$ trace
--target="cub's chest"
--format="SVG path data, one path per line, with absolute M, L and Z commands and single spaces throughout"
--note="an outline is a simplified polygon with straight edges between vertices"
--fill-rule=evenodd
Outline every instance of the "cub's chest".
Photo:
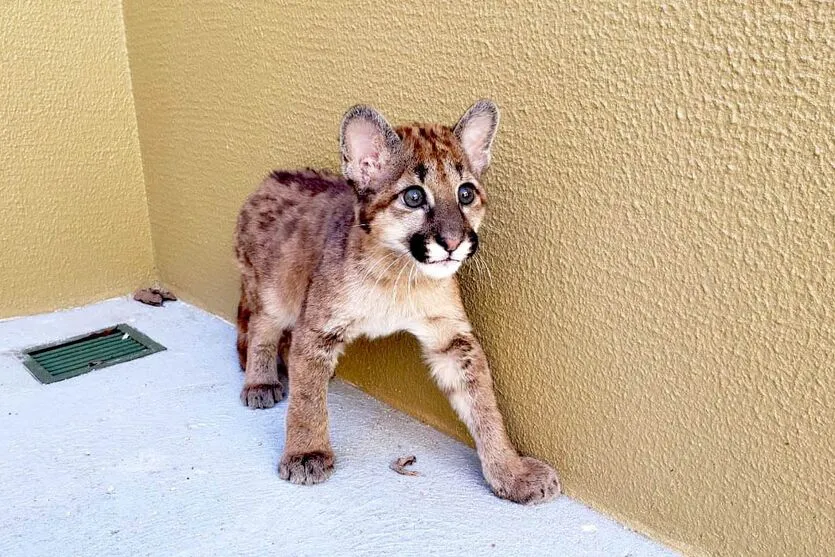
M 415 320 L 414 315 L 410 308 L 401 301 L 393 301 L 380 296 L 370 295 L 362 301 L 352 305 L 352 314 L 351 324 L 346 332 L 346 336 L 353 338 L 364 336 L 372 339 L 390 335 L 396 332 L 410 329 Z

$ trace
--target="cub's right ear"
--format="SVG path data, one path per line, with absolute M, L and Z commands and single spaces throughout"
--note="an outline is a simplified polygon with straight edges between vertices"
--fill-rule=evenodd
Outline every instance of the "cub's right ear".
M 471 106 L 455 126 L 454 133 L 461 142 L 463 148 L 476 174 L 480 175 L 489 165 L 491 157 L 491 147 L 497 130 L 499 119 L 499 110 L 492 100 L 482 99 Z
M 343 172 L 347 179 L 355 181 L 359 189 L 373 188 L 387 177 L 395 172 L 402 155 L 402 146 L 400 138 L 382 115 L 369 106 L 357 105 L 348 110 L 343 118 L 340 135 L 340 142 Z

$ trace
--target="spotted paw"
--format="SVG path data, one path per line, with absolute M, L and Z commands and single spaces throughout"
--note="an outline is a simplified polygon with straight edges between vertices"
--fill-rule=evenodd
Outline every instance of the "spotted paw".
M 561 488 L 557 474 L 553 468 L 541 461 L 528 457 L 522 457 L 517 461 L 513 462 L 502 471 L 494 475 L 490 483 L 495 494 L 500 497 L 521 504 L 537 504 L 546 502 L 555 498 L 560 494 Z
M 283 455 L 279 467 L 279 476 L 283 479 L 296 484 L 311 485 L 323 482 L 332 475 L 334 467 L 334 458 L 332 452 L 314 451 L 310 452 L 288 455 Z
M 283 384 L 277 384 L 266 384 L 244 385 L 240 395 L 241 400 L 244 405 L 256 409 L 264 409 L 272 407 L 283 399 L 285 395 Z

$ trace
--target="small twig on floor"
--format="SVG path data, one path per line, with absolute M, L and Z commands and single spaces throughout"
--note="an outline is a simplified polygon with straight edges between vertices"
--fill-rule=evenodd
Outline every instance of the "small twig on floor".
M 390 464 L 390 468 L 399 474 L 409 476 L 416 476 L 420 475 L 417 471 L 411 470 L 406 469 L 405 467 L 416 463 L 416 456 L 411 455 L 409 456 L 401 457 L 394 461 Z

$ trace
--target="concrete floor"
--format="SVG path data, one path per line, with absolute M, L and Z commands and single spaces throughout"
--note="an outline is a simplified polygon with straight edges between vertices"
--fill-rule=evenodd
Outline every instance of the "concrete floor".
M 338 468 L 328 483 L 312 487 L 295 486 L 280 480 L 275 469 L 283 444 L 286 401 L 272 410 L 256 411 L 242 407 L 237 396 L 243 379 L 237 367 L 232 325 L 181 302 L 155 309 L 123 298 L 73 310 L 0 322 L 0 552 L 1 556 L 144 555 L 412 555 L 662 556 L 674 553 L 565 497 L 541 507 L 522 507 L 495 498 L 485 485 L 473 450 L 335 380 L 328 399 Z M 18 361 L 14 351 L 119 323 L 126 322 L 168 347 L 167 351 L 47 386 L 39 384 Z M 420 477 L 401 476 L 388 469 L 392 459 L 409 454 L 417 455 Z

